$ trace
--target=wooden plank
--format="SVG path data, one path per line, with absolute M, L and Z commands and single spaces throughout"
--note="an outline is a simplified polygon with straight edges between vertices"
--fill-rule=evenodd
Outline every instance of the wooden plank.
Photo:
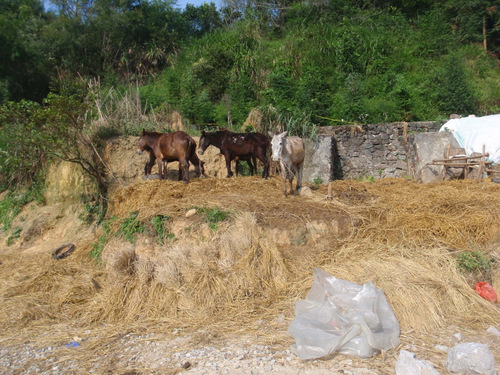
M 440 163 L 427 163 L 427 165 L 440 165 L 448 167 L 452 167 L 461 168 L 468 166 L 476 166 L 481 164 L 479 162 L 463 163 L 444 163 L 438 162 Z M 488 165 L 492 163 L 493 162 L 484 162 L 485 165 Z
M 463 157 L 456 157 L 445 159 L 434 159 L 433 162 L 448 162 L 454 160 L 458 160 L 458 161 L 462 160 L 475 159 L 479 159 L 483 156 L 465 156 Z M 484 154 L 485 157 L 487 157 L 490 155 L 488 154 Z

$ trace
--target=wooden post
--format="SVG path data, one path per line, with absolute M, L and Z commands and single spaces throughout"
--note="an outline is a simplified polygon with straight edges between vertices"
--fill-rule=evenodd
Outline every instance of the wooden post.
M 447 173 L 447 168 L 444 164 L 441 173 L 442 177 L 441 180 L 444 181 Z M 447 149 L 445 153 L 445 158 L 448 162 L 449 160 L 449 155 L 451 147 L 451 144 L 448 144 Z

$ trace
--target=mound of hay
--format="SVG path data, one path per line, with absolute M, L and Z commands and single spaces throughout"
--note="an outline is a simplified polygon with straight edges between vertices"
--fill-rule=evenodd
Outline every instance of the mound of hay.
M 479 324 L 494 324 L 500 320 L 498 308 L 478 296 L 457 268 L 452 249 L 496 249 L 493 245 L 500 237 L 500 188 L 497 184 L 456 181 L 433 185 L 422 185 L 402 180 L 382 180 L 373 184 L 342 180 L 333 184 L 333 201 L 326 200 L 327 186 L 318 187 L 312 198 L 281 198 L 281 179 L 235 178 L 226 180 L 212 179 L 194 181 L 188 184 L 166 181 L 146 181 L 119 189 L 113 193 L 110 214 L 122 219 L 137 209 L 140 218 L 146 220 L 158 214 L 171 216 L 173 220 L 186 220 L 185 213 L 192 207 L 220 207 L 232 212 L 231 219 L 215 230 L 203 234 L 196 221 L 192 221 L 189 238 L 180 237 L 164 245 L 156 245 L 144 234 L 134 244 L 114 237 L 104 249 L 102 266 L 87 258 L 91 243 L 78 246 L 72 256 L 60 261 L 53 260 L 50 255 L 33 257 L 12 253 L 2 255 L 0 295 L 0 328 L 4 337 L 25 328 L 46 330 L 49 325 L 62 322 L 85 327 L 107 324 L 128 326 L 154 324 L 157 331 L 178 327 L 193 329 L 208 325 L 225 332 L 255 330 L 255 321 L 262 319 L 272 320 L 282 314 L 292 320 L 294 301 L 305 296 L 312 283 L 312 268 L 319 267 L 339 278 L 359 283 L 371 280 L 384 291 L 404 331 L 431 332 L 450 325 L 475 327 Z M 276 230 L 281 228 L 295 234 L 287 246 L 276 243 Z M 347 236 L 339 237 L 338 222 L 350 222 Z M 290 340 L 285 331 L 272 332 L 273 340 Z M 139 250 L 148 246 L 150 251 Z M 199 220 L 196 215 L 189 220 Z
M 184 131 L 185 129 L 182 119 L 182 118 L 181 114 L 177 111 L 173 110 L 169 117 L 169 122 L 171 126 L 171 129 L 175 131 Z
M 254 131 L 260 132 L 265 128 L 262 126 L 263 116 L 262 112 L 258 109 L 254 108 L 250 112 L 247 118 L 243 124 L 240 130 L 244 132 L 249 128 L 251 128 L 253 132 Z

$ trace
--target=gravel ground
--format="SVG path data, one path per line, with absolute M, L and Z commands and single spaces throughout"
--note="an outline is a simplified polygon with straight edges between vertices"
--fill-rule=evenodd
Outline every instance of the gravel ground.
M 500 337 L 498 332 L 484 332 L 474 336 L 462 334 L 456 330 L 440 334 L 442 344 L 424 348 L 417 338 L 410 336 L 402 336 L 402 344 L 394 350 L 366 359 L 339 354 L 325 360 L 301 361 L 290 349 L 289 344 L 257 344 L 258 340 L 254 337 L 231 336 L 227 337 L 212 337 L 210 333 L 204 331 L 183 335 L 182 332 L 138 334 L 132 333 L 114 334 L 110 335 L 98 329 L 82 331 L 81 337 L 63 336 L 47 333 L 51 345 L 19 344 L 0 344 L 0 374 L 117 374 L 128 375 L 151 374 L 232 374 L 259 375 L 263 374 L 292 375 L 306 374 L 311 375 L 333 374 L 354 375 L 394 374 L 397 358 L 401 349 L 416 353 L 418 359 L 427 360 L 442 374 L 450 373 L 444 368 L 447 350 L 458 343 L 474 341 L 486 343 L 496 358 L 496 372 L 500 373 L 498 354 L 500 350 Z
M 247 374 L 251 375 L 268 374 L 330 374 L 359 375 L 380 374 L 380 371 L 371 370 L 365 361 L 352 357 L 339 355 L 329 360 L 302 361 L 289 349 L 253 344 L 250 340 L 224 340 L 216 346 L 206 346 L 187 349 L 191 340 L 187 337 L 170 338 L 163 335 L 134 335 L 128 334 L 116 341 L 90 353 L 84 353 L 87 349 L 85 340 L 80 340 L 80 346 L 67 347 L 66 345 L 59 346 L 37 347 L 31 344 L 7 346 L 0 346 L 0 373 L 5 374 L 79 374 L 85 373 L 102 374 L 175 374 L 179 373 L 194 374 Z M 99 350 L 102 354 L 92 355 Z M 390 360 L 395 364 L 395 358 Z

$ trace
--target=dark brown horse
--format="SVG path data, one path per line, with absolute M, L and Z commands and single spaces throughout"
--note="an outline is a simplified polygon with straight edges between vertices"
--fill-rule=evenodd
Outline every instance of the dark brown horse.
M 199 154 L 203 155 L 204 151 L 211 145 L 218 147 L 225 158 L 227 170 L 227 178 L 231 177 L 233 173 L 231 170 L 231 161 L 235 159 L 240 160 L 249 160 L 252 158 L 257 158 L 263 163 L 264 167 L 262 178 L 267 178 L 269 175 L 269 162 L 266 156 L 267 149 L 270 144 L 269 138 L 265 135 L 261 133 L 233 133 L 227 130 L 221 130 L 214 132 L 207 132 L 203 131 L 200 140 Z
M 146 175 L 150 174 L 155 161 L 158 166 L 158 173 L 161 179 L 166 178 L 166 163 L 174 161 L 179 161 L 179 180 L 182 178 L 186 183 L 189 182 L 189 160 L 195 165 L 195 169 L 198 176 L 204 175 L 203 162 L 200 161 L 196 154 L 196 143 L 193 138 L 186 133 L 181 131 L 170 133 L 166 133 L 148 132 L 144 130 L 141 131 L 137 153 L 141 153 L 144 151 L 148 151 L 150 155 L 150 160 L 146 163 L 145 170 Z
M 244 157 L 235 157 L 236 164 L 235 166 L 235 170 L 236 176 L 238 176 L 239 166 L 239 160 L 246 161 L 249 167 L 251 176 L 253 176 L 256 172 L 257 174 L 257 163 L 256 158 L 253 154 L 252 156 Z

